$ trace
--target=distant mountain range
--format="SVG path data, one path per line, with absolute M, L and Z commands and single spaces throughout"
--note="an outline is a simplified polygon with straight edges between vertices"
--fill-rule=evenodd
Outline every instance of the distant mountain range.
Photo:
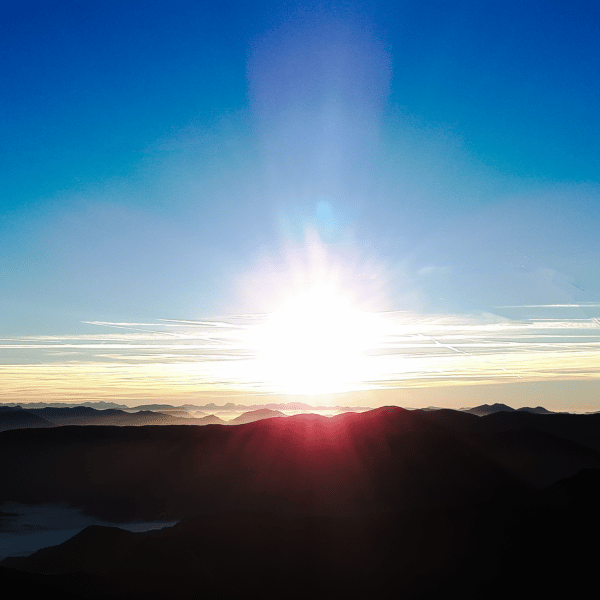
M 339 413 L 348 412 L 364 412 L 372 409 L 361 407 L 315 407 L 299 402 L 263 405 L 251 407 L 229 403 L 220 408 L 212 403 L 204 406 L 186 405 L 177 407 L 166 404 L 140 405 L 134 408 L 115 408 L 111 403 L 99 402 L 74 405 L 55 403 L 30 403 L 23 406 L 11 404 L 0 405 L 0 431 L 25 428 L 39 428 L 69 425 L 108 425 L 131 426 L 160 425 L 197 425 L 220 424 L 236 425 L 274 417 L 285 417 L 283 410 L 308 413 L 312 411 L 326 410 Z M 497 403 L 492 405 L 484 404 L 476 407 L 459 409 L 463 412 L 479 416 L 485 416 L 500 412 L 523 412 L 539 414 L 553 414 L 543 407 L 514 409 L 504 404 Z M 223 412 L 237 413 L 244 409 L 244 413 L 228 420 L 203 411 L 217 409 Z M 430 406 L 427 411 L 445 410 Z
M 8 407 L 25 406 L 29 409 L 51 407 L 61 408 L 88 407 L 100 410 L 107 409 L 115 409 L 129 411 L 139 411 L 146 410 L 162 412 L 166 411 L 183 410 L 188 412 L 203 411 L 238 412 L 242 411 L 263 409 L 297 411 L 329 410 L 343 412 L 369 410 L 373 407 L 341 406 L 322 405 L 314 406 L 300 402 L 272 403 L 249 405 L 236 404 L 230 402 L 223 405 L 217 405 L 213 403 L 202 405 L 185 404 L 176 406 L 168 404 L 151 404 L 139 405 L 132 407 L 125 405 L 110 402 L 98 401 L 97 402 L 63 403 L 56 402 L 52 403 L 38 402 L 20 403 L 5 403 L 0 405 Z
M 73 425 L 105 425 L 134 426 L 157 425 L 192 425 L 225 424 L 225 420 L 213 415 L 206 415 L 202 417 L 195 417 L 180 410 L 157 412 L 147 410 L 133 411 L 125 411 L 118 409 L 97 409 L 85 406 L 65 407 L 49 406 L 42 408 L 23 408 L 19 406 L 13 407 L 1 406 L 0 411 L 0 431 L 11 429 L 50 427 Z
M 504 404 L 498 403 L 491 405 L 485 404 L 471 408 L 463 408 L 462 411 L 477 415 L 482 416 L 499 412 L 512 412 L 516 410 L 526 412 L 540 414 L 551 414 L 552 411 L 550 411 L 540 406 L 534 408 L 528 407 L 524 407 L 517 409 L 515 409 Z
M 271 418 L 276 417 L 285 417 L 286 415 L 280 411 L 264 408 L 252 411 L 246 412 L 239 416 L 229 421 L 228 420 L 228 424 L 235 425 L 254 422 L 259 420 Z
M 5 406 L 0 406 L 0 431 L 11 429 L 18 429 L 34 427 L 53 427 L 54 423 L 45 419 L 41 416 L 36 414 L 31 410 L 22 409 L 20 406 L 15 407 Z

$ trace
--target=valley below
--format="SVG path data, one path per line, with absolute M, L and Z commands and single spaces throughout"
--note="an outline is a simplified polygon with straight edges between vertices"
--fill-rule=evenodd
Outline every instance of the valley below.
M 200 596 L 230 598 L 256 594 L 303 598 L 309 597 L 502 598 L 509 594 L 582 593 L 594 579 L 595 555 L 588 547 L 600 531 L 597 507 L 600 495 L 600 415 L 551 413 L 543 410 L 406 410 L 396 406 L 326 417 L 310 413 L 266 418 L 236 425 L 74 425 L 16 428 L 0 432 L 0 536 L 6 527 L 11 502 L 28 506 L 61 505 L 106 525 L 88 524 L 68 540 L 25 556 L 9 556 L 0 562 L 1 581 L 31 592 L 59 591 L 66 598 L 190 598 Z M 123 526 L 135 523 L 167 523 L 162 529 L 127 531 Z

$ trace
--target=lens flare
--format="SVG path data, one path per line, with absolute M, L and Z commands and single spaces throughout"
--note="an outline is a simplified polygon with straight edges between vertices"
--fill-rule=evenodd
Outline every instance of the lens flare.
M 358 388 L 363 378 L 364 357 L 377 343 L 377 329 L 374 325 L 375 316 L 352 307 L 348 299 L 338 294 L 332 287 L 316 286 L 308 290 L 288 297 L 281 307 L 270 316 L 257 332 L 256 339 L 258 363 L 262 376 L 280 392 L 294 394 L 322 394 L 347 391 Z

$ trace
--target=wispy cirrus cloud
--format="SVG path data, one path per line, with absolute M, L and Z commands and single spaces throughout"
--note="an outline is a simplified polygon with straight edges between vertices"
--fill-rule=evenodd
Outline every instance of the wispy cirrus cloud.
M 267 315 L 242 315 L 210 321 L 163 319 L 148 323 L 87 321 L 100 330 L 89 334 L 42 336 L 17 336 L 0 339 L 0 402 L 52 398 L 56 400 L 111 399 L 129 400 L 173 397 L 189 400 L 211 391 L 266 393 L 280 391 L 261 364 L 261 354 L 256 344 L 256 333 L 267 321 Z M 508 381 L 512 380 L 593 379 L 600 377 L 600 324 L 597 319 L 534 318 L 514 320 L 489 314 L 424 316 L 403 312 L 376 313 L 374 323 L 379 330 L 371 345 L 361 349 L 361 355 L 353 368 L 351 389 L 364 389 Z M 347 326 L 351 339 L 354 324 L 348 321 Z

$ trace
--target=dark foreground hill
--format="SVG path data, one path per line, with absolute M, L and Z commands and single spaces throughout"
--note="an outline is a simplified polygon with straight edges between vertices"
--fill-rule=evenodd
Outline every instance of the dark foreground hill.
M 496 465 L 471 444 L 420 413 L 394 408 L 328 418 L 312 415 L 267 419 L 239 426 L 169 427 L 66 427 L 9 431 L 0 434 L 0 452 L 3 458 L 0 468 L 0 501 L 11 500 L 24 503 L 63 502 L 108 521 L 176 519 L 202 513 L 237 510 L 264 510 L 296 514 L 353 514 L 426 504 L 454 503 L 489 498 L 501 487 L 520 484 L 520 479 L 501 466 Z
M 409 411 L 394 407 L 328 418 L 312 415 L 268 419 L 236 426 L 61 427 L 0 432 L 0 503 L 11 501 L 26 503 L 65 502 L 93 516 L 116 522 L 139 520 L 181 520 L 177 527 L 138 535 L 112 528 L 89 528 L 59 547 L 46 549 L 26 558 L 5 560 L 0 575 L 8 582 L 25 572 L 35 573 L 31 585 L 84 597 L 189 598 L 198 596 L 234 598 L 258 593 L 288 597 L 506 598 L 517 589 L 536 598 L 543 593 L 582 595 L 595 567 L 595 555 L 588 554 L 588 541 L 600 533 L 596 508 L 600 499 L 600 415 L 539 414 L 516 411 L 477 416 L 456 411 Z
M 149 599 L 206 597 L 213 598 L 267 597 L 306 598 L 432 598 L 583 597 L 595 581 L 596 555 L 590 543 L 600 532 L 600 521 L 594 506 L 600 499 L 600 470 L 589 470 L 516 502 L 496 501 L 458 507 L 412 509 L 352 517 L 313 516 L 295 517 L 263 513 L 232 513 L 186 519 L 166 530 L 136 534 L 110 527 L 89 527 L 62 545 L 38 551 L 29 557 L 5 559 L 0 566 L 0 575 L 6 583 L 25 573 L 35 575 L 32 584 L 80 597 Z
M 522 489 L 537 489 L 573 475 L 583 468 L 600 468 L 600 415 L 543 415 L 521 412 L 498 412 L 482 418 L 455 411 L 409 411 L 395 407 L 360 413 L 348 413 L 330 418 L 313 415 L 266 419 L 238 426 L 87 427 L 83 426 L 14 430 L 0 433 L 0 502 L 11 501 L 26 503 L 64 502 L 93 516 L 112 522 L 135 520 L 170 520 L 219 511 L 259 510 L 292 514 L 361 514 L 412 507 L 461 505 L 485 500 Z

